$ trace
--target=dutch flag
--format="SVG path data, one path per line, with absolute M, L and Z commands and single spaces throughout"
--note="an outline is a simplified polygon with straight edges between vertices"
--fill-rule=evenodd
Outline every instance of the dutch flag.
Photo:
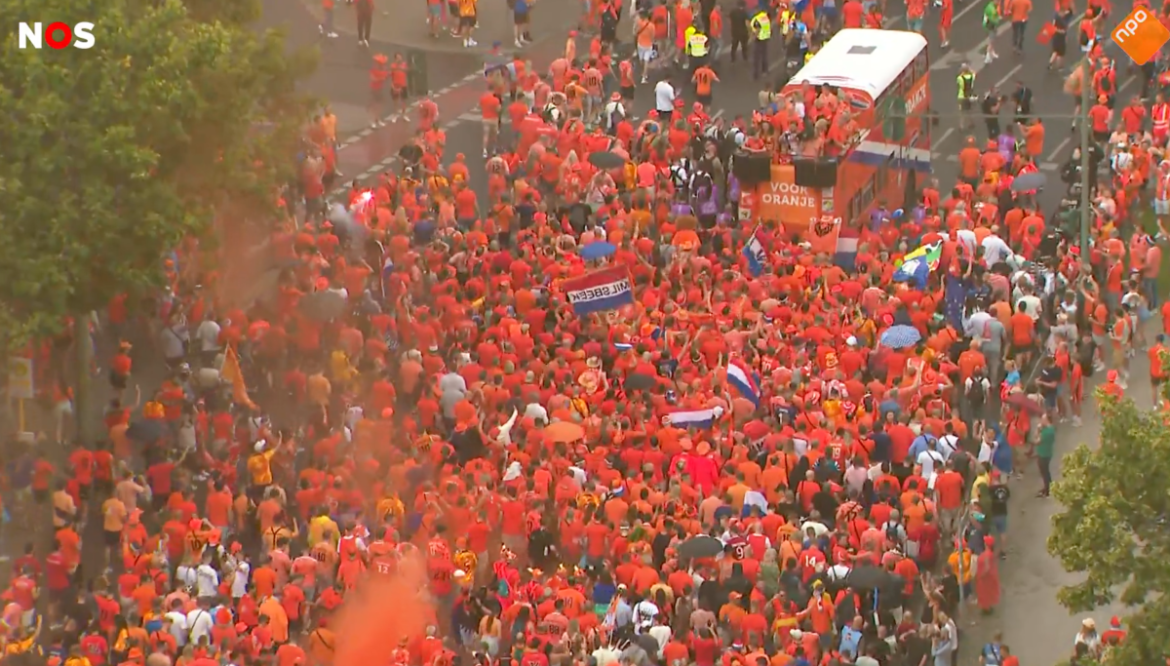
M 757 381 L 751 371 L 738 359 L 731 359 L 728 364 L 727 371 L 727 381 L 741 396 L 749 401 L 754 405 L 758 406 L 760 401 L 760 393 Z
M 715 421 L 722 415 L 723 411 L 722 407 L 715 407 L 711 408 L 694 410 L 682 410 L 669 413 L 666 418 L 671 426 L 687 429 L 686 428 L 706 429 L 711 427 Z
M 759 276 L 764 272 L 768 265 L 767 254 L 758 236 L 759 227 L 758 226 L 753 231 L 747 240 L 742 250 L 742 254 L 747 260 L 749 265 L 749 269 L 753 276 Z

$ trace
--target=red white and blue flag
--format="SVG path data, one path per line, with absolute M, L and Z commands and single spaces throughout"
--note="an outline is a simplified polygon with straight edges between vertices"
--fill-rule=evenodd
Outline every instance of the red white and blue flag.
M 562 284 L 562 288 L 575 313 L 581 316 L 616 309 L 634 302 L 632 285 L 627 268 L 623 266 L 616 266 L 595 271 L 582 276 L 566 280 Z
M 738 359 L 731 359 L 728 364 L 727 371 L 727 380 L 731 387 L 743 397 L 758 407 L 760 400 L 760 391 L 754 373 Z

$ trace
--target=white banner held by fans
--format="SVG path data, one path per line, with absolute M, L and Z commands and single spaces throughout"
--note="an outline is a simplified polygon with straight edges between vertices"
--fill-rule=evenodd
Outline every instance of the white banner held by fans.
M 8 396 L 13 399 L 31 399 L 35 397 L 32 359 L 20 357 L 10 357 L 8 364 Z

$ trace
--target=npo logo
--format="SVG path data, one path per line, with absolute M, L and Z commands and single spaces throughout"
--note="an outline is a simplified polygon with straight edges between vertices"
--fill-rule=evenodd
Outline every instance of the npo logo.
M 40 22 L 30 23 L 21 22 L 18 26 L 19 44 L 20 49 L 31 48 L 41 50 L 45 42 L 53 49 L 63 49 L 72 44 L 73 48 L 84 49 L 90 49 L 96 44 L 92 31 L 95 26 L 92 22 L 80 22 L 71 27 L 63 22 L 55 22 L 45 25 Z

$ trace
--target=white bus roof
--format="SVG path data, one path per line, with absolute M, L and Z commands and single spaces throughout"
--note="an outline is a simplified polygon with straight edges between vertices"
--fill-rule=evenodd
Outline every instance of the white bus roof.
M 843 29 L 830 39 L 790 81 L 788 85 L 808 83 L 815 85 L 827 84 L 835 87 L 850 88 L 865 92 L 874 100 L 896 79 L 927 45 L 926 39 L 920 34 L 904 31 L 872 29 Z

